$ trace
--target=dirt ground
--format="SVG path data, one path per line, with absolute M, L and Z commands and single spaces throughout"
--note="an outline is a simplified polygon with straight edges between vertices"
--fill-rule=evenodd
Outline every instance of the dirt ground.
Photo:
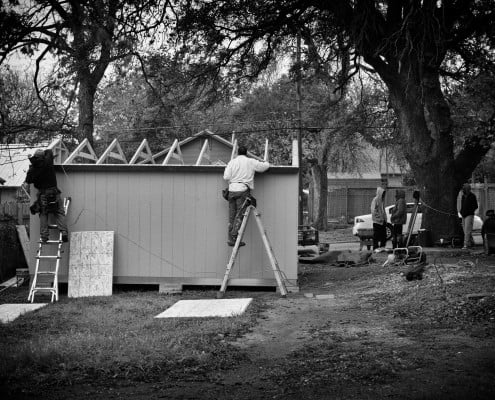
M 212 370 L 178 370 L 153 382 L 103 381 L 41 389 L 37 394 L 27 393 L 17 398 L 81 399 L 342 399 L 495 399 L 495 318 L 494 295 L 469 300 L 468 293 L 495 292 L 495 257 L 476 256 L 435 259 L 435 265 L 428 266 L 422 280 L 408 282 L 404 276 L 405 266 L 382 267 L 383 258 L 368 266 L 340 268 L 326 265 L 300 265 L 300 292 L 284 298 L 275 293 L 252 293 L 256 297 L 261 297 L 269 306 L 260 316 L 258 323 L 251 332 L 232 342 L 225 342 L 226 347 L 239 352 L 239 361 L 234 365 Z M 228 297 L 238 297 L 239 293 L 228 291 Z

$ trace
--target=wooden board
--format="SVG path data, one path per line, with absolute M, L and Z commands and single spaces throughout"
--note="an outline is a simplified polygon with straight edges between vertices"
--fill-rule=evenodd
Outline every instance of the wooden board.
M 69 266 L 68 297 L 107 296 L 112 294 L 113 272 L 113 260 L 114 232 L 104 231 L 88 231 L 84 232 L 71 232 Z
M 30 266 L 30 242 L 27 233 L 25 225 L 16 225 L 16 229 L 18 234 L 19 240 L 21 244 L 24 256 L 28 267 Z

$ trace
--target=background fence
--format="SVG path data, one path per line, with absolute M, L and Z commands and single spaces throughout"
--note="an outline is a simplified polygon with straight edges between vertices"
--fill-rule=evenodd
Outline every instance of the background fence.
M 24 203 L 11 201 L 11 202 L 0 203 L 0 217 L 11 217 L 15 220 L 18 225 L 26 225 L 26 227 L 29 227 L 30 217 L 29 203 Z
M 355 216 L 369 214 L 371 202 L 376 194 L 376 187 L 368 188 L 352 188 L 344 187 L 342 188 L 329 188 L 327 204 L 328 212 L 328 219 L 334 221 L 345 222 L 352 223 Z M 478 199 L 479 207 L 476 213 L 481 217 L 484 218 L 486 210 L 491 209 L 495 209 L 495 184 L 474 184 L 472 190 Z M 404 190 L 406 194 L 406 202 L 414 202 L 413 195 L 415 187 L 388 187 L 386 192 L 385 201 L 386 206 L 391 205 L 395 203 L 395 192 L 398 188 Z M 458 207 L 460 207 L 460 195 L 458 201 Z

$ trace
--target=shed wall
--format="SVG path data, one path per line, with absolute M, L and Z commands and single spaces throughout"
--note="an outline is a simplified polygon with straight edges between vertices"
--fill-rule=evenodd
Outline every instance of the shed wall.
M 216 285 L 221 283 L 232 248 L 227 246 L 228 203 L 221 197 L 221 191 L 226 184 L 222 177 L 224 168 L 216 166 L 189 167 L 148 165 L 134 166 L 118 166 L 73 165 L 64 167 L 64 172 L 57 172 L 58 185 L 64 196 L 71 196 L 72 200 L 67 218 L 69 231 L 115 231 L 114 268 L 114 283 L 141 283 L 146 284 L 169 283 Z M 265 173 L 256 176 L 253 194 L 257 199 L 264 225 L 281 269 L 295 287 L 297 278 L 297 167 L 274 167 Z M 232 272 L 230 285 L 258 285 L 277 286 L 253 216 L 249 221 L 245 237 L 246 246 L 242 247 Z M 39 235 L 39 219 L 36 215 L 31 222 L 31 259 L 35 257 Z M 69 252 L 65 250 L 61 264 L 59 282 L 67 282 Z

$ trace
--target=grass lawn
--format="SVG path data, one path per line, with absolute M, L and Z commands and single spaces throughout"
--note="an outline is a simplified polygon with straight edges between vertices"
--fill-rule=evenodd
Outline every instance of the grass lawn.
M 226 340 L 245 333 L 255 322 L 255 315 L 264 306 L 260 298 L 254 300 L 248 311 L 241 316 L 226 318 L 157 319 L 152 318 L 186 296 L 161 295 L 155 292 L 121 292 L 109 297 L 70 299 L 64 297 L 58 302 L 20 317 L 8 324 L 0 324 L 0 381 L 6 383 L 31 382 L 37 384 L 85 380 L 123 377 L 134 380 L 152 380 L 155 375 L 175 373 L 183 369 L 224 368 L 241 356 L 238 351 L 230 351 Z M 192 292 L 187 298 L 212 298 L 214 292 Z M 22 299 L 27 298 L 27 288 L 25 295 L 17 293 Z M 4 300 L 0 297 L 3 303 L 16 299 Z

